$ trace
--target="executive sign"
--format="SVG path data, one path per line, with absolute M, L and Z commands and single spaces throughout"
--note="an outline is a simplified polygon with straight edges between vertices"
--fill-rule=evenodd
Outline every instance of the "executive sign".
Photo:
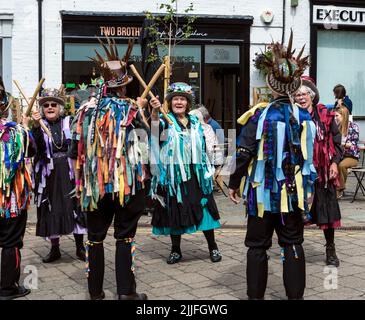
M 365 26 L 365 8 L 345 7 L 331 6 L 327 6 L 313 5 L 313 24 L 334 25 L 342 25 L 361 26 Z

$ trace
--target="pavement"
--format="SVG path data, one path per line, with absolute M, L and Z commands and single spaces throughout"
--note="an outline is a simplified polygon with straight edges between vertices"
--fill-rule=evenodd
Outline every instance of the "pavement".
M 229 300 L 246 299 L 246 249 L 244 242 L 246 231 L 242 204 L 234 205 L 221 193 L 216 195 L 216 201 L 220 210 L 222 227 L 216 231 L 216 240 L 223 257 L 220 263 L 211 263 L 206 242 L 202 233 L 183 236 L 182 245 L 183 260 L 179 263 L 171 266 L 165 263 L 170 250 L 170 237 L 156 237 L 151 234 L 150 217 L 146 215 L 141 218 L 136 238 L 136 275 L 138 292 L 146 292 L 150 299 L 161 300 Z M 345 195 L 340 201 L 343 227 L 335 233 L 335 241 L 340 264 L 340 268 L 330 268 L 325 265 L 325 253 L 323 232 L 314 227 L 306 228 L 304 247 L 306 258 L 306 281 L 305 300 L 341 300 L 356 299 L 365 300 L 365 198 L 360 191 L 355 202 L 350 203 L 355 187 L 355 178 L 351 174 L 348 179 L 348 188 Z M 83 263 L 75 258 L 75 244 L 72 236 L 64 236 L 61 240 L 62 259 L 50 264 L 43 264 L 40 259 L 49 252 L 49 243 L 43 239 L 35 236 L 35 208 L 29 210 L 29 221 L 24 241 L 25 245 L 22 251 L 22 271 L 21 280 L 34 285 L 38 289 L 33 289 L 31 294 L 21 299 L 28 300 L 80 300 L 88 299 L 87 290 L 87 282 Z M 269 275 L 265 299 L 272 300 L 286 299 L 282 278 L 282 265 L 280 257 L 280 249 L 274 236 L 273 246 L 269 251 Z M 107 299 L 113 300 L 116 296 L 114 263 L 115 243 L 110 229 L 105 243 L 105 274 L 104 287 Z

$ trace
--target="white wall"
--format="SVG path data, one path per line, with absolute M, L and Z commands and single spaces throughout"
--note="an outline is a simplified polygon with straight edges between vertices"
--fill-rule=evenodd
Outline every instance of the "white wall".
M 46 79 L 45 87 L 59 87 L 61 81 L 62 55 L 61 22 L 60 10 L 77 11 L 110 12 L 132 12 L 141 13 L 145 10 L 158 13 L 161 1 L 151 0 L 118 0 L 43 0 L 43 72 Z M 251 55 L 250 60 L 251 64 L 250 71 L 251 87 L 250 94 L 253 86 L 264 86 L 264 79 L 253 67 L 254 54 L 271 41 L 271 36 L 274 40 L 281 41 L 282 27 L 282 0 L 232 0 L 228 1 L 216 0 L 194 0 L 194 14 L 231 15 L 253 15 L 254 23 L 251 29 Z M 13 78 L 19 81 L 30 96 L 37 83 L 38 77 L 38 4 L 37 0 L 14 0 L 0 2 L 0 12 L 5 11 L 14 14 L 13 39 L 13 55 L 12 62 Z M 300 0 L 298 8 L 290 8 L 290 1 L 287 0 L 285 40 L 289 38 L 290 28 L 293 27 L 294 35 L 294 46 L 300 47 L 307 42 L 306 50 L 309 51 L 309 0 Z M 267 9 L 271 9 L 274 13 L 273 21 L 268 27 L 261 21 L 260 14 Z M 192 0 L 178 0 L 179 8 L 184 9 L 189 5 Z M 13 92 L 17 95 L 17 90 L 13 86 Z

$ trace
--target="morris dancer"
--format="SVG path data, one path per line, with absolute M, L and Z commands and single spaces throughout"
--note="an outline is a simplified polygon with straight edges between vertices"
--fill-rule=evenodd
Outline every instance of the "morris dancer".
M 247 202 L 248 223 L 245 244 L 248 248 L 247 255 L 247 294 L 250 299 L 264 299 L 268 275 L 268 259 L 267 250 L 272 246 L 272 236 L 275 229 L 282 254 L 284 286 L 288 299 L 302 299 L 305 287 L 305 260 L 304 251 L 302 246 L 304 229 L 303 218 L 307 218 L 310 208 L 310 197 L 313 192 L 313 185 L 316 175 L 312 160 L 315 129 L 309 113 L 292 103 L 288 96 L 295 93 L 301 86 L 300 76 L 308 65 L 308 57 L 301 58 L 302 52 L 295 58 L 292 53 L 292 34 L 287 48 L 278 43 L 272 43 L 273 58 L 265 61 L 269 71 L 266 79 L 268 86 L 272 89 L 274 100 L 268 105 L 260 104 L 243 115 L 238 121 L 243 127 L 237 142 L 236 163 L 235 171 L 231 174 L 229 184 L 229 192 L 231 200 L 235 203 L 239 202 L 236 197 L 239 192 L 242 177 L 247 176 L 243 185 L 243 195 Z
M 0 300 L 9 300 L 21 297 L 30 293 L 30 290 L 19 284 L 21 257 L 20 250 L 23 246 L 23 240 L 26 228 L 27 212 L 30 202 L 30 197 L 32 186 L 31 177 L 25 162 L 25 158 L 33 156 L 35 149 L 34 141 L 29 131 L 14 122 L 8 121 L 10 103 L 1 76 L 0 78 L 0 182 L 1 186 L 0 191 L 0 230 L 1 264 Z
M 103 289 L 104 269 L 104 251 L 103 242 L 114 217 L 114 236 L 116 240 L 115 266 L 118 300 L 147 300 L 146 294 L 136 292 L 135 269 L 135 237 L 138 221 L 145 208 L 149 185 L 148 157 L 147 153 L 148 135 L 147 129 L 137 105 L 147 104 L 147 100 L 138 99 L 138 104 L 126 96 L 126 86 L 134 79 L 127 74 L 127 64 L 133 44 L 129 43 L 128 49 L 123 59 L 119 58 L 115 43 L 108 39 L 109 47 L 103 44 L 108 60 L 104 60 L 98 52 L 94 60 L 103 77 L 104 81 L 99 87 L 99 94 L 97 98 L 93 98 L 87 103 L 81 106 L 75 122 L 73 155 L 77 176 L 76 184 L 79 191 L 80 203 L 83 210 L 87 211 L 87 225 L 88 229 L 87 256 L 88 287 L 91 300 L 103 300 L 105 296 Z
M 154 166 L 152 185 L 152 198 L 158 199 L 152 221 L 154 235 L 170 235 L 172 243 L 171 253 L 167 259 L 168 264 L 178 263 L 182 258 L 180 243 L 182 234 L 202 231 L 207 239 L 211 262 L 219 262 L 222 258 L 221 254 L 215 241 L 214 229 L 220 227 L 218 210 L 213 195 L 213 180 L 214 168 L 211 164 L 207 155 L 203 129 L 197 117 L 188 113 L 193 101 L 192 88 L 185 83 L 175 83 L 170 86 L 166 97 L 169 107 L 168 117 L 172 120 L 173 124 L 169 125 L 163 117 L 159 117 L 158 109 L 162 106 L 157 97 L 150 101 L 153 108 L 152 115 L 152 121 L 159 126 L 158 132 L 167 129 L 165 133 L 167 138 L 160 146 L 156 143 L 151 145 L 152 152 L 158 152 L 161 162 Z
M 71 159 L 68 156 L 68 151 L 70 146 L 71 138 L 70 126 L 71 120 L 70 116 L 64 117 L 64 107 L 65 103 L 64 98 L 59 90 L 55 89 L 44 89 L 38 102 L 41 111 L 35 111 L 31 114 L 34 121 L 32 130 L 37 146 L 37 151 L 34 161 L 35 191 L 35 198 L 37 206 L 37 220 L 36 235 L 50 239 L 51 243 L 51 249 L 48 255 L 41 260 L 45 263 L 49 263 L 57 260 L 61 258 L 61 254 L 59 246 L 60 236 L 73 233 L 76 245 L 76 255 L 80 260 L 85 261 L 85 250 L 83 242 L 83 234 L 86 234 L 86 224 L 82 217 L 82 213 L 77 208 L 76 198 L 72 196 L 72 192 L 75 188 L 75 182 Z M 43 118 L 44 122 L 51 133 L 51 137 L 48 136 L 40 126 L 39 121 Z

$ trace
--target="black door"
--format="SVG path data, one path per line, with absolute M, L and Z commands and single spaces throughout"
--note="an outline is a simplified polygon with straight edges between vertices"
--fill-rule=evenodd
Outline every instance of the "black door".
M 237 112 L 237 97 L 240 67 L 231 67 L 211 65 L 205 65 L 204 98 L 204 103 L 210 113 L 212 118 L 216 120 L 221 125 L 225 132 L 226 137 L 228 133 L 228 129 L 232 129 L 236 128 Z

